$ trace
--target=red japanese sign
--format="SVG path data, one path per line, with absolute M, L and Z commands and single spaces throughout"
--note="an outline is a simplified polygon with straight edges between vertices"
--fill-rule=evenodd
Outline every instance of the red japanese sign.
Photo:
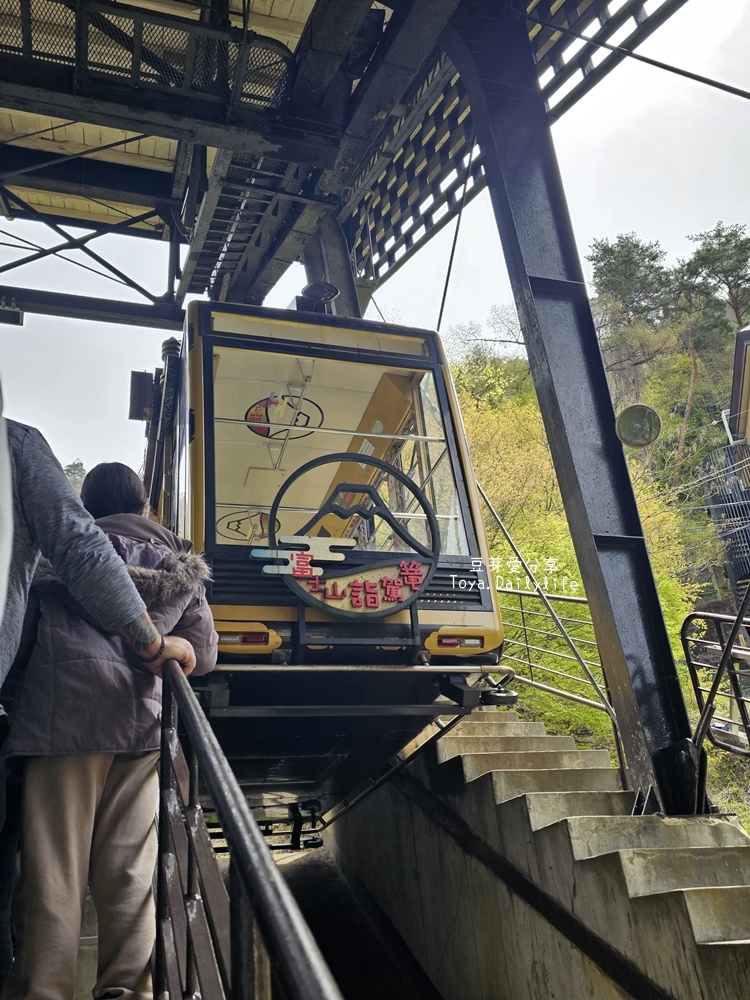
M 373 572 L 369 578 L 349 577 L 345 580 L 331 580 L 325 581 L 313 576 L 313 570 L 308 561 L 300 564 L 299 558 L 306 553 L 293 553 L 297 558 L 292 563 L 292 576 L 299 578 L 306 579 L 308 592 L 321 602 L 344 602 L 353 610 L 379 609 L 382 604 L 396 604 L 404 602 L 409 592 L 416 593 L 421 589 L 424 577 L 422 565 L 416 561 L 401 561 L 398 566 L 398 575 L 380 575 L 373 578 Z

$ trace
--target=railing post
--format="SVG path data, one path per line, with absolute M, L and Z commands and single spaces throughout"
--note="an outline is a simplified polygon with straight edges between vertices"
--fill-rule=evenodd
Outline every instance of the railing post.
M 253 916 L 250 899 L 239 875 L 236 861 L 232 858 L 230 862 L 230 877 L 231 955 L 232 996 L 244 1000 L 272 1000 L 272 983 L 269 957 L 260 933 L 257 921 Z
M 74 84 L 76 93 L 85 90 L 88 79 L 88 50 L 89 8 L 87 0 L 77 0 L 75 8 L 75 51 Z
M 531 659 L 526 621 L 523 602 L 523 597 L 519 592 L 519 606 L 524 637 L 526 647 L 527 659 L 531 680 L 533 680 L 533 666 Z

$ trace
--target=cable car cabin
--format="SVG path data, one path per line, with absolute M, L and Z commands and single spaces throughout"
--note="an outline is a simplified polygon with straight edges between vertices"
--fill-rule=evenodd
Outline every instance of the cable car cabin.
M 164 369 L 154 380 L 151 407 L 144 406 L 149 384 L 130 410 L 150 416 L 147 479 L 163 521 L 202 550 L 213 571 L 209 597 L 219 635 L 220 665 L 198 688 L 219 740 L 254 805 L 317 796 L 330 804 L 378 768 L 436 716 L 464 713 L 483 699 L 497 702 L 499 692 L 473 685 L 497 663 L 503 636 L 495 595 L 487 573 L 487 547 L 467 447 L 445 358 L 436 333 L 309 313 L 192 302 L 180 353 L 168 341 Z

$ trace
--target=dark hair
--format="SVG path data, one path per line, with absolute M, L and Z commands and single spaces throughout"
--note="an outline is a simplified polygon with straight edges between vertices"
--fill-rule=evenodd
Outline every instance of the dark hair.
M 141 479 L 132 469 L 120 462 L 98 464 L 86 476 L 81 487 L 81 499 L 84 506 L 95 519 L 114 514 L 125 513 L 142 514 L 148 503 L 148 497 Z

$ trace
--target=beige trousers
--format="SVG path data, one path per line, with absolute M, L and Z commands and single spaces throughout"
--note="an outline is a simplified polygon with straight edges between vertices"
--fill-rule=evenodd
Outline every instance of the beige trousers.
M 152 888 L 157 846 L 155 820 L 158 792 L 157 751 L 128 754 L 97 753 L 30 758 L 25 775 L 20 881 L 15 918 L 19 947 L 2 995 L 3 1000 L 72 1000 L 86 889 L 88 882 L 98 917 L 98 976 L 92 997 L 128 1000 L 151 1000 L 153 993 L 149 963 L 155 939 L 155 914 Z

